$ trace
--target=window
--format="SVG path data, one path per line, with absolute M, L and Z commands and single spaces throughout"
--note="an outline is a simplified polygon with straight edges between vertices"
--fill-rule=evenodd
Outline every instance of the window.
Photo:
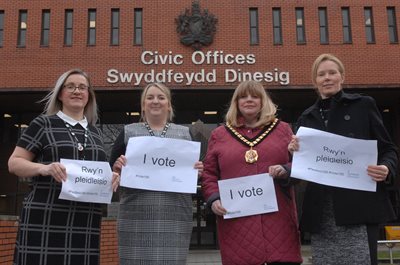
M 119 21 L 119 9 L 112 9 L 111 11 L 112 15 L 111 20 L 111 45 L 119 45 L 119 32 L 120 28 Z
M 304 44 L 306 43 L 305 32 L 304 13 L 304 9 L 302 8 L 297 8 L 295 9 L 296 19 L 296 31 L 297 43 L 300 44 Z
M 329 42 L 328 26 L 327 9 L 326 7 L 322 7 L 318 9 L 319 19 L 319 24 L 320 42 L 322 44 L 328 44 Z
M 2 10 L 0 10 L 0 47 L 3 47 L 4 35 L 4 11 Z
M 41 38 L 40 45 L 43 46 L 49 46 L 50 25 L 50 10 L 43 10 L 42 13 L 42 17 L 41 34 Z
M 365 28 L 367 43 L 375 43 L 374 26 L 373 22 L 372 7 L 365 7 L 364 10 Z
M 343 43 L 352 43 L 352 36 L 350 18 L 350 11 L 348 7 L 343 7 L 342 10 L 342 21 L 343 39 Z
M 281 14 L 281 9 L 279 8 L 273 8 L 272 12 L 273 14 L 273 40 L 274 44 L 278 45 L 283 43 L 282 34 Z
M 25 47 L 26 43 L 26 39 L 27 23 L 27 10 L 20 10 L 19 13 L 19 24 L 18 35 L 17 46 L 20 47 Z
M 258 9 L 256 8 L 251 8 L 249 9 L 250 15 L 250 43 L 251 45 L 255 45 L 259 44 L 259 40 L 258 23 Z
M 95 45 L 96 43 L 96 10 L 94 9 L 89 9 L 88 12 L 88 30 L 87 41 L 87 45 Z
M 73 34 L 73 10 L 65 10 L 65 17 L 64 36 L 64 45 L 68 46 L 72 46 Z
M 396 15 L 395 8 L 393 7 L 387 7 L 388 24 L 389 34 L 389 39 L 390 43 L 398 43 L 398 35 L 397 28 Z
M 137 45 L 142 45 L 143 43 L 142 35 L 143 31 L 142 22 L 142 9 L 134 9 L 134 44 Z

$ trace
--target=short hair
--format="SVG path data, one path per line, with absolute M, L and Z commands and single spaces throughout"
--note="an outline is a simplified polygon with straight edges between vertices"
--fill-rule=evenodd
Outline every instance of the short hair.
M 60 76 L 57 81 L 54 88 L 39 102 L 45 102 L 45 106 L 44 111 L 45 115 L 55 115 L 58 111 L 62 110 L 62 102 L 58 98 L 59 94 L 63 87 L 65 82 L 69 76 L 76 74 L 85 77 L 88 83 L 88 92 L 89 94 L 88 101 L 84 109 L 84 114 L 89 124 L 95 125 L 98 119 L 98 112 L 96 99 L 93 87 L 92 87 L 90 79 L 87 73 L 79 69 L 71 69 Z
M 342 63 L 340 59 L 339 59 L 335 56 L 331 54 L 320 54 L 314 62 L 312 66 L 311 72 L 311 76 L 313 84 L 316 86 L 316 81 L 318 68 L 322 62 L 327 61 L 331 61 L 335 63 L 338 67 L 338 69 L 343 78 L 345 71 L 344 64 Z
M 238 85 L 232 97 L 230 105 L 227 113 L 225 117 L 226 122 L 234 127 L 237 127 L 241 125 L 238 119 L 241 115 L 238 106 L 238 101 L 240 97 L 248 95 L 258 96 L 261 100 L 261 108 L 256 125 L 256 127 L 264 126 L 274 121 L 276 117 L 277 108 L 264 88 L 262 84 L 256 81 L 250 80 L 242 82 Z
M 159 89 L 166 97 L 168 101 L 170 109 L 167 119 L 168 122 L 172 122 L 172 121 L 174 117 L 174 112 L 172 104 L 172 98 L 170 89 L 165 85 L 163 83 L 153 82 L 155 83 L 150 83 L 146 86 L 142 92 L 141 97 L 141 121 L 146 121 L 146 115 L 144 109 L 144 104 L 148 91 L 151 87 L 155 87 Z

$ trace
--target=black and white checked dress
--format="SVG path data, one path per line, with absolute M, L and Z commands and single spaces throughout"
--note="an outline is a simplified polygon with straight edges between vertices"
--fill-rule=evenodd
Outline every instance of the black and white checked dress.
M 95 265 L 99 264 L 99 249 L 100 225 L 102 212 L 100 204 L 76 202 L 58 199 L 61 188 L 61 184 L 54 181 L 53 177 L 32 177 L 32 190 L 24 200 L 16 244 L 14 259 L 14 264 L 19 265 Z M 58 161 L 62 158 L 73 159 L 81 159 L 76 142 L 67 129 L 63 120 L 56 115 L 48 116 L 42 115 L 34 119 L 18 141 L 17 145 L 35 154 L 35 161 L 40 163 L 47 164 Z M 103 146 L 102 136 L 99 130 L 93 126 L 88 125 L 89 131 L 86 150 L 85 148 L 85 160 L 106 161 L 106 156 Z M 84 143 L 84 128 L 78 124 L 72 128 L 80 142 Z
M 186 260 L 190 243 L 192 227 L 192 199 L 190 194 L 152 191 L 120 187 L 120 201 L 117 226 L 118 234 L 120 265 L 186 265 Z M 126 125 L 120 135 L 115 142 L 111 156 L 112 164 L 120 155 L 125 153 L 126 145 L 130 137 L 145 136 L 151 136 L 143 123 Z M 191 140 L 188 128 L 180 125 L 171 124 L 164 137 Z M 160 136 L 160 132 L 154 131 L 155 136 Z

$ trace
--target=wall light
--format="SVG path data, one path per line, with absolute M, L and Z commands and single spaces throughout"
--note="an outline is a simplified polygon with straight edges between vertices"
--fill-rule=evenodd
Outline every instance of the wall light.
M 13 116 L 11 115 L 6 113 L 2 116 L 5 118 L 10 118 Z
M 215 111 L 204 111 L 204 114 L 207 115 L 215 115 L 219 112 Z
M 126 115 L 129 116 L 140 116 L 140 113 L 138 112 L 126 112 Z

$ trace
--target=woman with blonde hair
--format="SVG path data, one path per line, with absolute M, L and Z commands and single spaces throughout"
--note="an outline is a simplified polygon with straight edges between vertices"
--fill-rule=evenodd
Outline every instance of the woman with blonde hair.
M 300 238 L 298 227 L 294 190 L 288 178 L 287 168 L 290 158 L 287 146 L 292 136 L 292 132 L 288 124 L 276 118 L 276 107 L 262 85 L 255 81 L 244 81 L 235 89 L 226 118 L 226 124 L 215 129 L 210 136 L 206 157 L 204 161 L 204 170 L 202 178 L 202 187 L 204 196 L 211 209 L 217 216 L 217 225 L 219 245 L 223 264 L 232 265 L 289 264 L 300 264 L 302 260 L 300 249 Z M 222 218 L 226 211 L 220 200 L 218 185 L 218 180 L 230 179 L 254 175 L 262 173 L 269 173 L 266 178 L 273 177 L 279 211 L 275 212 L 230 219 Z
M 120 265 L 132 265 L 136 264 L 145 265 L 163 265 L 167 264 L 176 265 L 186 265 L 186 260 L 189 248 L 193 223 L 192 202 L 192 194 L 185 193 L 157 191 L 120 187 L 120 200 L 117 224 L 119 247 Z M 144 88 L 141 98 L 141 118 L 142 122 L 126 125 L 116 140 L 113 147 L 110 162 L 118 173 L 127 162 L 124 155 L 130 137 L 149 136 L 191 140 L 188 127 L 172 124 L 173 108 L 171 101 L 171 93 L 168 87 L 161 83 L 151 83 Z M 203 166 L 201 162 L 197 162 L 193 167 L 201 173 Z
M 103 161 L 107 160 L 101 131 L 95 126 L 97 119 L 97 108 L 94 90 L 86 73 L 79 69 L 71 69 L 60 76 L 54 88 L 43 100 L 46 104 L 45 114 L 36 117 L 18 140 L 17 145 L 8 162 L 9 171 L 19 177 L 30 178 L 32 190 L 24 200 L 19 223 L 19 228 L 16 242 L 14 260 L 14 265 L 43 265 L 66 264 L 95 265 L 100 264 L 100 228 L 102 213 L 101 205 L 96 203 L 78 202 L 58 199 L 61 189 L 61 182 L 67 179 L 66 167 L 59 162 L 61 158 L 80 160 Z M 114 173 L 112 181 L 114 190 L 118 187 L 119 175 Z
M 349 94 L 343 91 L 342 85 L 345 79 L 345 72 L 343 64 L 337 57 L 331 54 L 322 54 L 317 57 L 312 66 L 312 81 L 316 88 L 318 95 L 316 102 L 302 113 L 298 120 L 297 125 L 320 130 L 351 138 L 377 141 L 378 151 L 378 159 L 377 164 L 368 166 L 365 171 L 377 185 L 377 192 L 371 192 L 327 186 L 308 181 L 304 197 L 301 225 L 302 231 L 311 233 L 311 243 L 313 255 L 313 264 L 319 265 L 336 264 L 340 265 L 344 264 L 377 265 L 377 257 L 378 224 L 388 222 L 396 217 L 389 197 L 388 188 L 393 185 L 398 161 L 396 149 L 385 127 L 380 113 L 373 98 L 356 94 Z M 298 137 L 294 136 L 288 148 L 290 152 L 296 152 L 301 146 L 301 142 Z

